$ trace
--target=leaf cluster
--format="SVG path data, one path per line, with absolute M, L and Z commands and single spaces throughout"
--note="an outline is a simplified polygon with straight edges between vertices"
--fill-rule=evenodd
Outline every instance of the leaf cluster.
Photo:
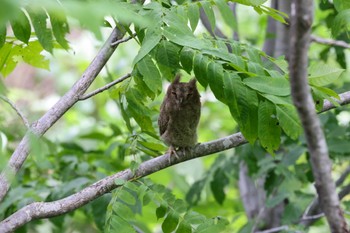
M 155 210 L 155 214 L 158 220 L 162 220 L 161 227 L 163 232 L 167 233 L 174 232 L 182 233 L 201 232 L 219 232 L 223 231 L 228 223 L 228 221 L 223 218 L 216 217 L 214 218 L 206 218 L 205 216 L 193 211 L 189 210 L 185 202 L 175 197 L 170 190 L 161 185 L 152 183 L 149 179 L 145 179 L 135 182 L 126 182 L 122 180 L 116 180 L 116 185 L 123 185 L 113 193 L 113 197 L 107 209 L 106 226 L 106 232 L 132 232 L 136 229 L 141 229 L 145 232 L 153 232 L 144 225 L 140 225 L 135 218 L 136 213 L 142 215 L 142 206 L 153 205 Z

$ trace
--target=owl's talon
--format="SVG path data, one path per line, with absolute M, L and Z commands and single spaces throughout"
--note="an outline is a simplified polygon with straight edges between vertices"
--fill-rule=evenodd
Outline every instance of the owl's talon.
M 168 151 L 169 155 L 169 162 L 171 162 L 171 157 L 173 153 L 174 155 L 178 160 L 179 158 L 179 157 L 177 153 L 175 148 L 172 146 L 170 146 Z

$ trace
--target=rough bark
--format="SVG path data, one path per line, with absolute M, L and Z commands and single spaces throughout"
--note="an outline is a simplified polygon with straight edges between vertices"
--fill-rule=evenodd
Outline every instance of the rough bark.
M 313 17 L 313 0 L 293 0 L 292 4 L 291 23 L 290 58 L 289 69 L 290 73 L 292 96 L 293 101 L 296 107 L 303 126 L 310 156 L 310 160 L 315 181 L 316 188 L 320 202 L 319 202 L 329 224 L 331 231 L 339 233 L 344 232 L 349 232 L 343 213 L 339 205 L 339 201 L 338 196 L 335 190 L 335 184 L 331 176 L 332 161 L 329 159 L 327 146 L 323 132 L 315 109 L 307 79 L 308 54 L 308 50 L 310 39 L 310 34 Z

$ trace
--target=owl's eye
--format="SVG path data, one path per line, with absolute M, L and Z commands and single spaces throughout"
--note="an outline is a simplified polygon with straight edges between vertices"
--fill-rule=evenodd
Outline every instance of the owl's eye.
M 176 98 L 176 94 L 177 95 L 175 91 L 170 92 L 172 93 L 172 96 L 173 94 Z
M 192 96 L 192 93 L 188 93 L 187 95 L 188 97 Z

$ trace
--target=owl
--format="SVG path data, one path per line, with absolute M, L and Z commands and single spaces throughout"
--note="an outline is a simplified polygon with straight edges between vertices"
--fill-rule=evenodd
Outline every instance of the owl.
M 176 149 L 185 150 L 195 146 L 197 142 L 197 127 L 199 122 L 201 110 L 200 95 L 196 86 L 196 79 L 192 79 L 187 83 L 180 82 L 180 77 L 178 74 L 168 88 L 164 99 L 160 109 L 160 114 L 158 119 L 159 131 L 161 138 L 169 147 L 169 157 L 173 154 L 178 158 L 176 151 Z

